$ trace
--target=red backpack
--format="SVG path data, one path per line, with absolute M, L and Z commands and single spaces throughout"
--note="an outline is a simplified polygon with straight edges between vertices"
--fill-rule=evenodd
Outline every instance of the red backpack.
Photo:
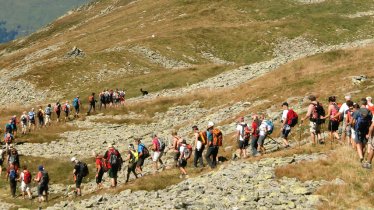
M 27 170 L 25 170 L 23 171 L 24 175 L 23 180 L 25 184 L 27 184 L 31 183 L 31 178 L 32 180 L 31 173 Z
M 298 121 L 298 116 L 296 112 L 294 110 L 290 109 L 287 114 L 287 125 L 291 126 L 289 127 L 295 127 L 293 126 L 297 125 Z

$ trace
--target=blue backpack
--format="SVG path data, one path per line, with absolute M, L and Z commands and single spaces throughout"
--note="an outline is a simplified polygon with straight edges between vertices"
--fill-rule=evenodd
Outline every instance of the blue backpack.
M 356 132 L 367 133 L 371 124 L 372 116 L 371 114 L 370 116 L 370 111 L 364 108 L 360 108 L 358 112 L 359 112 L 358 116 L 356 120 L 355 127 L 354 127 Z
M 9 172 L 9 178 L 11 181 L 15 181 L 17 177 L 16 171 L 13 169 L 12 168 Z
M 274 129 L 274 125 L 272 121 L 268 120 L 266 120 L 267 128 L 268 129 L 267 134 L 269 135 L 273 133 Z
M 78 107 L 79 105 L 79 99 L 78 98 L 74 98 L 72 103 L 74 107 Z

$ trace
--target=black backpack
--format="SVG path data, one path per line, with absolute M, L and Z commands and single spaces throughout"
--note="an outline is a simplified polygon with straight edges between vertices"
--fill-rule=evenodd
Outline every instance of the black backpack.
M 89 170 L 87 164 L 83 162 L 81 162 L 80 165 L 80 175 L 83 177 L 87 177 L 85 176 L 89 175 Z
M 48 172 L 44 170 L 43 172 L 42 170 L 42 175 L 40 183 L 41 186 L 47 186 L 49 183 L 49 176 Z
M 150 155 L 149 151 L 145 145 L 144 144 L 140 144 L 143 146 L 142 154 L 144 155 L 142 155 L 144 159 L 149 157 Z

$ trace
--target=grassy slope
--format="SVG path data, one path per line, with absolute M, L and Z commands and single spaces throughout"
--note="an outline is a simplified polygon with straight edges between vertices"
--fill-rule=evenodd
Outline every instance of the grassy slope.
M 142 87 L 152 91 L 183 86 L 200 81 L 234 67 L 222 67 L 211 65 L 207 65 L 208 61 L 202 58 L 199 53 L 203 51 L 211 52 L 216 56 L 226 60 L 233 61 L 240 65 L 268 59 L 272 57 L 273 45 L 278 38 L 304 36 L 320 44 L 335 43 L 370 37 L 374 31 L 370 17 L 351 19 L 341 16 L 374 7 L 374 3 L 370 1 L 351 2 L 345 1 L 329 1 L 322 4 L 310 5 L 301 5 L 287 0 L 275 1 L 246 1 L 242 0 L 228 1 L 176 1 L 168 0 L 154 1 L 146 0 L 131 4 L 127 1 L 119 1 L 116 6 L 117 10 L 100 18 L 98 18 L 71 31 L 67 29 L 95 15 L 114 1 L 100 1 L 92 10 L 80 12 L 56 21 L 49 30 L 31 35 L 25 42 L 19 44 L 15 43 L 0 46 L 0 49 L 5 47 L 9 50 L 27 47 L 34 43 L 30 49 L 0 61 L 0 67 L 9 67 L 32 51 L 43 48 L 57 42 L 67 41 L 62 49 L 48 56 L 61 58 L 72 46 L 78 46 L 87 53 L 87 57 L 83 59 L 54 61 L 35 67 L 22 78 L 28 79 L 39 87 L 57 90 L 71 97 L 73 92 L 78 91 L 88 94 L 92 89 L 99 90 L 109 86 L 113 87 L 126 88 L 129 96 L 138 95 L 138 89 Z M 158 51 L 163 55 L 173 59 L 193 63 L 195 67 L 186 71 L 170 71 L 150 62 L 142 57 L 125 51 L 108 53 L 102 50 L 112 47 L 121 46 L 128 48 L 137 45 L 142 45 Z M 107 79 L 98 82 L 94 80 L 82 80 L 83 77 L 95 78 L 98 71 L 105 67 L 112 70 L 121 68 L 129 60 L 133 66 L 142 66 L 150 69 L 152 73 L 144 75 L 140 72 L 122 75 L 120 80 L 115 76 L 109 75 Z M 183 55 L 194 57 L 196 62 L 189 61 Z M 60 32 L 64 35 L 54 36 Z M 155 38 L 151 38 L 151 34 L 155 34 Z

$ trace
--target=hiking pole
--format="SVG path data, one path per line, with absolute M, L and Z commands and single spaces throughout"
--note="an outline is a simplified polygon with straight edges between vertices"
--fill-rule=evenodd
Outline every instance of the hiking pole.
M 279 142 L 275 140 L 271 137 L 268 135 L 267 137 L 271 139 L 273 141 L 278 144 L 282 144 L 280 143 Z
M 302 131 L 302 125 L 300 122 L 299 131 L 299 139 L 298 143 L 299 145 L 299 149 L 301 147 L 301 143 Z

